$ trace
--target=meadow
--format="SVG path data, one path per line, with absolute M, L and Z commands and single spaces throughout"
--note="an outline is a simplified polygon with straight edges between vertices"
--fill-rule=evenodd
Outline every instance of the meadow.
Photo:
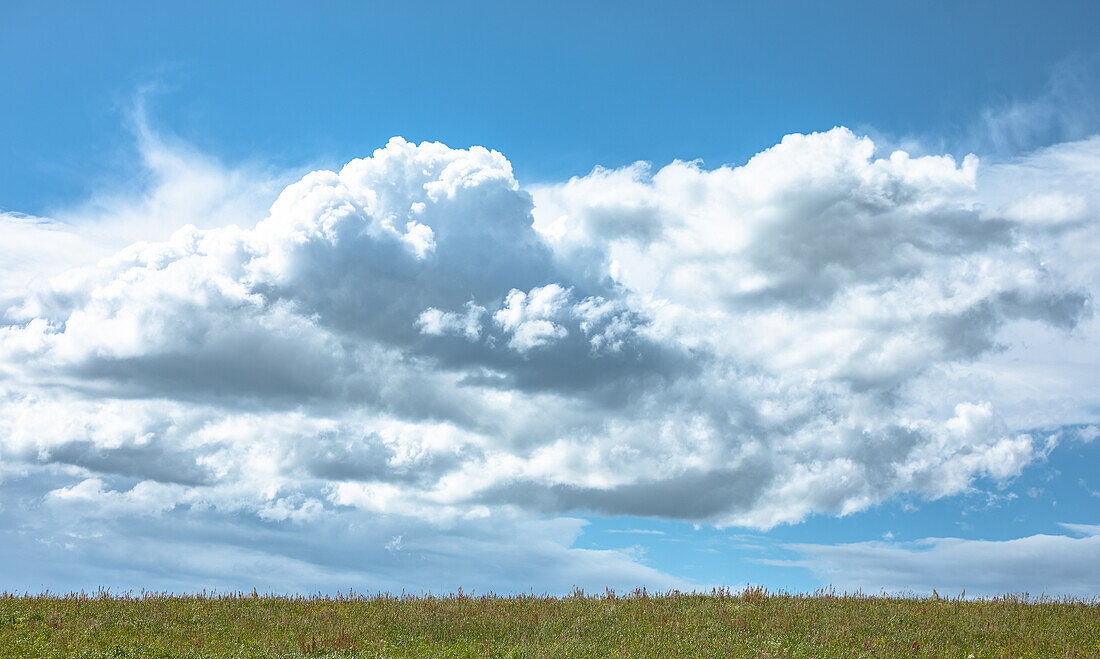
M 588 595 L 578 591 L 567 597 L 470 595 L 426 596 L 263 596 L 256 593 L 180 595 L 160 593 L 124 594 L 0 595 L 0 657 L 453 657 L 668 656 L 805 657 L 936 656 L 959 657 L 1100 657 L 1100 601 L 1007 596 L 980 600 L 935 597 L 881 597 L 836 594 L 827 590 L 799 596 L 749 587 L 741 592 L 718 590 L 708 594 L 646 593 Z

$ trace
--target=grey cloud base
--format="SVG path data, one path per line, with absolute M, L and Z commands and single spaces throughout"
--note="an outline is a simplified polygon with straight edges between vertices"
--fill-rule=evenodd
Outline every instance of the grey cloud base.
M 284 189 L 266 216 L 208 230 L 185 226 L 163 242 L 138 242 L 82 270 L 58 274 L 56 263 L 5 311 L 0 333 L 0 451 L 9 524 L 27 524 L 10 507 L 34 507 L 40 517 L 80 528 L 94 512 L 105 535 L 133 533 L 118 517 L 151 519 L 147 541 L 161 547 L 168 518 L 188 537 L 239 524 L 264 531 L 217 541 L 245 552 L 267 532 L 288 548 L 310 533 L 364 548 L 316 570 L 360 570 L 370 556 L 389 556 L 433 528 L 461 554 L 478 542 L 494 556 L 582 556 L 609 573 L 676 584 L 624 555 L 570 549 L 577 530 L 559 534 L 550 516 L 573 513 L 646 516 L 765 528 L 819 514 L 852 514 L 905 491 L 936 498 L 964 491 L 979 478 L 1010 479 L 1050 447 L 1010 422 L 1000 403 L 1014 393 L 969 371 L 1012 348 L 1014 327 L 1070 338 L 1091 324 L 1096 272 L 1054 258 L 1063 245 L 1097 238 L 1095 189 L 1064 191 L 1065 171 L 1051 173 L 1049 193 L 1072 197 L 1053 218 L 1036 218 L 1026 190 L 1003 186 L 1023 165 L 981 178 L 977 158 L 877 154 L 871 141 L 841 129 L 790 137 L 741 166 L 713 169 L 678 161 L 654 173 L 643 165 L 594 172 L 558 185 L 522 189 L 503 154 L 395 140 L 338 172 L 316 171 Z M 1100 147 L 1085 141 L 1071 166 L 1100 162 Z M 528 524 L 531 542 L 506 541 L 502 531 Z M 427 550 L 432 570 L 461 560 Z M 51 541 L 93 553 L 98 540 Z M 8 218 L 21 237 L 34 228 L 25 218 Z M 287 549 L 277 560 L 305 560 Z

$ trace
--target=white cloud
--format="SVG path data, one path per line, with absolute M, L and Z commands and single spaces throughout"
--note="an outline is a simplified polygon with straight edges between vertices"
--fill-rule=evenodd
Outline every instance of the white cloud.
M 803 554 L 804 558 L 792 561 L 766 560 L 768 564 L 806 567 L 819 579 L 847 591 L 902 593 L 907 592 L 930 593 L 934 588 L 941 594 L 958 594 L 963 591 L 972 596 L 992 596 L 1010 593 L 1092 596 L 1100 589 L 1100 579 L 1094 567 L 1100 559 L 1100 527 L 1093 525 L 1062 524 L 1082 537 L 1043 534 L 1008 540 L 970 540 L 955 538 L 928 538 L 913 542 L 865 542 L 833 545 L 807 544 L 788 545 L 787 549 Z
M 557 341 L 568 335 L 568 330 L 553 321 L 564 311 L 568 302 L 570 291 L 563 289 L 559 284 L 551 284 L 543 287 L 533 288 L 528 294 L 513 288 L 506 297 L 503 307 L 492 316 L 503 330 L 511 335 L 508 345 L 520 353 Z
M 1092 338 L 1091 298 L 1100 287 L 1095 256 L 1096 181 L 1077 174 L 1100 170 L 1099 141 L 1067 145 L 984 170 L 975 158 L 877 156 L 872 141 L 841 129 L 788 137 L 743 165 L 707 170 L 695 162 L 605 170 L 526 192 L 498 151 L 394 140 L 337 171 L 314 171 L 284 189 L 265 213 L 247 215 L 271 178 L 258 181 L 150 140 L 147 159 L 167 180 L 140 198 L 113 196 L 102 216 L 63 226 L 135 226 L 147 214 L 183 225 L 166 238 L 136 242 L 92 262 L 75 257 L 82 240 L 63 238 L 4 274 L 37 279 L 13 297 L 0 325 L 0 458 L 24 471 L 20 486 L 52 516 L 93 500 L 108 514 L 194 515 L 195 529 L 238 517 L 285 527 L 290 546 L 296 530 L 346 519 L 378 527 L 377 545 L 386 556 L 407 554 L 431 528 L 456 533 L 506 518 L 514 531 L 531 515 L 591 511 L 767 527 L 819 513 L 850 514 L 904 492 L 935 498 L 965 491 L 979 479 L 1009 480 L 1051 447 L 1027 429 L 1047 423 L 1095 423 L 1095 373 L 1003 361 L 1050 341 L 1083 344 L 1086 364 L 1100 354 Z M 627 555 L 583 554 L 597 564 L 671 584 Z M 516 549 L 526 555 L 578 556 L 567 534 Z M 54 232 L 52 221 L 8 217 L 10 231 Z M 1038 191 L 1012 182 L 1037 175 L 1045 181 Z M 501 549 L 509 544 L 487 530 L 485 542 Z M 82 270 L 62 271 L 70 257 Z M 398 535 L 401 551 L 384 549 Z
M 118 590 L 163 589 L 178 591 L 258 589 L 279 592 L 347 591 L 434 592 L 475 591 L 568 593 L 575 586 L 598 590 L 610 586 L 624 591 L 644 583 L 652 589 L 693 588 L 691 583 L 670 577 L 642 564 L 626 551 L 578 549 L 570 547 L 585 523 L 578 519 L 527 520 L 504 514 L 440 526 L 420 519 L 389 515 L 375 516 L 349 510 L 316 512 L 310 515 L 262 515 L 254 520 L 203 506 L 201 502 L 159 509 L 139 487 L 127 492 L 110 491 L 99 483 L 85 481 L 62 493 L 51 495 L 37 510 L 0 512 L 3 529 L 0 557 L 7 565 L 19 565 L 19 571 L 6 574 L 7 587 L 32 590 L 81 588 L 92 590 L 106 584 Z M 25 480 L 6 484 L 10 493 L 19 491 Z
M 435 336 L 441 336 L 449 334 L 461 334 L 471 341 L 476 341 L 481 336 L 481 321 L 486 309 L 469 301 L 466 306 L 466 313 L 462 314 L 451 312 L 446 312 L 430 307 L 420 314 L 416 322 L 422 333 Z
M 1054 67 L 1042 93 L 1035 97 L 1024 99 L 1007 99 L 998 106 L 990 107 L 983 111 L 978 125 L 972 128 L 969 140 L 982 152 L 998 154 L 1014 154 L 1029 151 L 1040 145 L 1081 140 L 1095 134 L 1100 127 L 1100 112 L 1093 101 L 1100 90 L 1099 64 L 1100 56 L 1093 52 L 1091 55 L 1071 57 L 1060 62 Z
M 279 171 L 247 161 L 231 168 L 175 137 L 156 132 L 145 115 L 143 99 L 139 99 L 130 119 L 142 168 L 141 185 L 135 188 L 130 180 L 102 183 L 86 202 L 72 208 L 61 209 L 55 218 L 76 231 L 92 243 L 116 249 L 138 241 L 159 241 L 187 224 L 207 229 L 232 225 L 251 226 L 262 217 L 273 199 L 286 185 L 300 177 L 303 171 Z
M 652 535 L 658 535 L 662 536 L 666 533 L 660 530 L 644 529 L 610 529 L 606 532 L 614 534 L 629 534 Z
M 126 492 L 120 492 L 106 489 L 103 481 L 98 478 L 88 478 L 72 486 L 59 488 L 46 493 L 44 500 L 47 505 L 86 504 L 86 514 L 114 517 L 125 515 L 148 515 L 162 513 L 175 507 L 181 493 L 178 486 L 159 483 L 151 481 L 142 481 Z
M 111 252 L 79 235 L 70 227 L 58 222 L 36 217 L 0 212 L 0 262 L 4 266 L 0 271 L 0 308 L 6 308 L 13 303 L 17 303 L 31 282 L 37 279 L 54 277 L 79 265 L 90 265 Z

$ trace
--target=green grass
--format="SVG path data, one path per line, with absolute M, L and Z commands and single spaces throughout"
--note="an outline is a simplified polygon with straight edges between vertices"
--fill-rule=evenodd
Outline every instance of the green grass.
M 177 596 L 162 594 L 116 597 L 106 595 L 0 595 L 0 657 L 174 657 L 421 656 L 444 657 L 670 656 L 823 657 L 884 656 L 1010 657 L 1100 657 L 1100 601 L 1031 599 L 1011 596 L 973 602 L 956 599 L 837 596 L 824 591 L 809 595 L 769 594 L 758 588 L 740 592 L 716 591 L 708 595 L 676 593 L 586 596 L 579 592 L 564 598 L 532 596 L 360 597 Z

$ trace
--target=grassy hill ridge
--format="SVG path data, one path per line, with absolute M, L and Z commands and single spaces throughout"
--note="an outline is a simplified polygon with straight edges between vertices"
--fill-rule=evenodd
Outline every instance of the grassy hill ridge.
M 978 600 L 850 595 L 821 591 L 811 594 L 770 593 L 758 587 L 740 591 L 716 590 L 706 594 L 672 592 L 587 595 L 579 590 L 569 596 L 371 595 L 263 596 L 255 593 L 181 595 L 146 593 L 112 596 L 109 592 L 35 595 L 0 594 L 0 657 L 286 657 L 309 656 L 401 657 L 714 656 L 782 657 L 923 656 L 980 657 L 1100 657 L 1100 600 L 1032 598 L 1012 595 Z

